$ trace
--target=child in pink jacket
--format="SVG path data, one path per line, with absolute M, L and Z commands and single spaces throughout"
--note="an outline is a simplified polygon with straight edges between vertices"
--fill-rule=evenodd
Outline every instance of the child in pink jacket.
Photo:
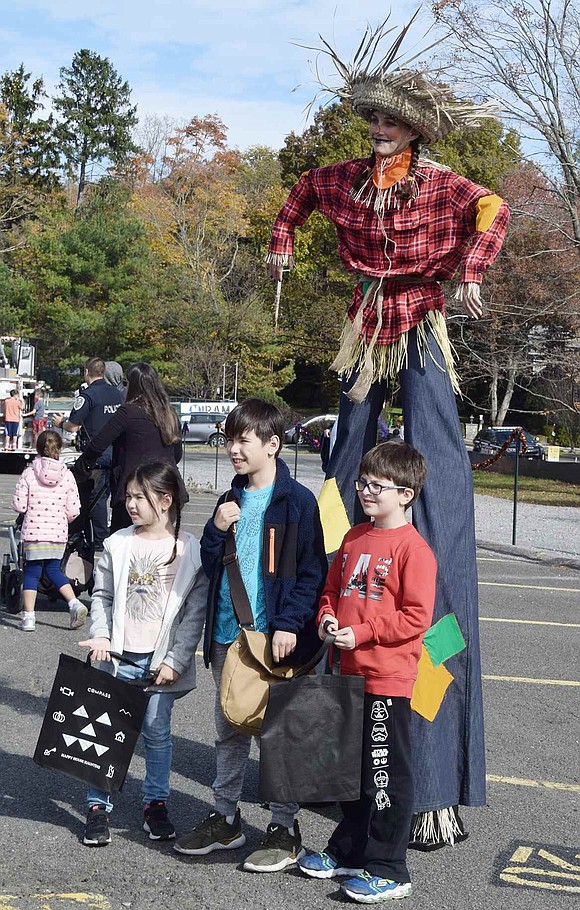
M 60 566 L 68 536 L 68 525 L 80 514 L 80 502 L 76 481 L 65 464 L 59 461 L 62 439 L 53 429 L 39 434 L 36 445 L 38 455 L 30 466 L 26 468 L 18 481 L 13 498 L 12 506 L 14 510 L 25 514 L 21 534 L 25 557 L 23 592 L 24 609 L 21 625 L 23 631 L 35 631 L 35 605 L 39 581 L 43 572 L 68 603 L 70 614 L 70 629 L 76 629 L 84 624 L 89 610 L 76 597 L 68 579 L 62 572 Z

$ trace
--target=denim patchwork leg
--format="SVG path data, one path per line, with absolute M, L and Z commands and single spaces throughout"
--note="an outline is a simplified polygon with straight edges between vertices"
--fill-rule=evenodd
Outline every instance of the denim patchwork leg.
M 478 600 L 472 472 L 459 422 L 455 397 L 447 374 L 427 354 L 421 366 L 414 330 L 409 333 L 409 365 L 400 375 L 405 439 L 424 455 L 428 468 L 428 477 L 419 500 L 413 506 L 413 524 L 434 550 L 438 565 L 434 622 L 449 612 L 455 613 L 467 644 L 467 649 L 446 661 L 445 666 L 455 679 L 446 692 L 441 708 L 432 723 L 412 713 L 412 737 L 415 777 L 415 811 L 427 811 L 457 805 L 484 805 L 486 800 L 483 718 L 478 617 Z M 431 337 L 431 353 L 439 365 L 443 363 L 439 348 Z

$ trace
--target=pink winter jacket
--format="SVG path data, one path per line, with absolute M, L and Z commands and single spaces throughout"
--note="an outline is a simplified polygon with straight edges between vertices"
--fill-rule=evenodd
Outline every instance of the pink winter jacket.
M 18 481 L 13 498 L 12 507 L 16 512 L 25 513 L 21 534 L 22 541 L 35 542 L 66 543 L 68 535 L 68 524 L 80 514 L 80 501 L 76 481 L 64 463 L 52 458 L 37 456 L 30 467 L 26 468 Z

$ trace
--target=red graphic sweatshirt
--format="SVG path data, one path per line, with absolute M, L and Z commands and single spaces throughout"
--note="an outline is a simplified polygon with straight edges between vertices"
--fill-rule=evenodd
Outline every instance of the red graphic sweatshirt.
M 356 526 L 347 533 L 331 565 L 319 607 L 317 622 L 325 615 L 336 616 L 340 628 L 352 627 L 356 642 L 355 650 L 340 650 L 340 673 L 347 675 L 359 675 L 365 677 L 365 690 L 372 694 L 411 698 L 423 637 L 431 623 L 434 604 L 437 564 L 432 550 L 411 524 L 396 529 L 378 529 L 370 522 Z

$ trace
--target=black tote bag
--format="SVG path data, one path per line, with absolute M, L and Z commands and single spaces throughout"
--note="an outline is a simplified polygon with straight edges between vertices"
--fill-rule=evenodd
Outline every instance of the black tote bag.
M 108 793 L 121 789 L 137 742 L 148 703 L 148 697 L 139 686 L 117 678 L 90 665 L 90 657 L 86 662 L 61 653 L 58 667 L 33 758 L 38 765 L 53 770 L 57 770 Z
M 260 795 L 263 800 L 283 803 L 350 801 L 360 799 L 364 705 L 364 678 L 359 676 L 323 675 L 306 676 L 328 649 L 334 638 L 328 636 L 322 649 L 310 663 L 296 672 L 293 678 L 271 686 L 260 738 Z

